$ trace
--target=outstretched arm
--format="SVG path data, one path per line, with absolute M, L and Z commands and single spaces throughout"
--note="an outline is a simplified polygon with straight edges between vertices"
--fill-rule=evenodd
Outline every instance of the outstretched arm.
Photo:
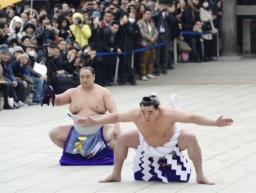
M 73 88 L 66 90 L 64 93 L 56 95 L 55 101 L 55 105 L 58 106 L 68 104 L 71 102 L 71 93 L 72 93 L 74 88 Z
M 89 127 L 91 126 L 100 125 L 109 124 L 119 122 L 132 122 L 134 119 L 134 111 L 128 111 L 130 112 L 116 113 L 112 113 L 105 116 L 104 116 L 97 118 L 93 118 L 95 119 L 88 117 L 84 117 L 86 118 L 75 121 L 75 124 L 77 124 Z
M 199 124 L 197 125 L 215 126 L 222 127 L 231 125 L 234 121 L 230 118 L 223 118 L 223 116 L 221 116 L 216 119 L 211 119 L 204 116 L 199 115 L 195 114 L 189 114 L 185 112 L 177 111 L 176 110 L 172 112 L 171 115 L 170 115 L 175 122 L 190 123 Z

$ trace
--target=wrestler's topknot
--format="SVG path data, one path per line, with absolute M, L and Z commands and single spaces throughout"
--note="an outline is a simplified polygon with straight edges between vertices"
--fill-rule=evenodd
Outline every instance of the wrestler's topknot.
M 140 106 L 152 106 L 157 110 L 160 104 L 159 100 L 154 96 L 150 95 L 150 96 L 143 97 L 141 103 L 140 101 Z

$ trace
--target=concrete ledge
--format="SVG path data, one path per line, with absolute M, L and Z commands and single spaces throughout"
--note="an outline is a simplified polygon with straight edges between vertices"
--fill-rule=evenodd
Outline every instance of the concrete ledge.
M 247 5 L 249 6 L 236 6 L 236 15 L 254 15 L 255 17 L 256 11 L 256 6 L 252 5 Z

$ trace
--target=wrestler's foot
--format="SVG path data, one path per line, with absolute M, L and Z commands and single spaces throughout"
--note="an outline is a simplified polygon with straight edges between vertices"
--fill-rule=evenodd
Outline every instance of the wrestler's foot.
M 116 176 L 112 174 L 111 175 L 104 179 L 99 181 L 100 183 L 115 182 L 120 182 L 121 180 L 121 176 Z
M 202 184 L 210 185 L 214 185 L 214 183 L 209 181 L 208 181 L 206 177 L 202 176 L 203 177 L 197 177 L 197 183 Z

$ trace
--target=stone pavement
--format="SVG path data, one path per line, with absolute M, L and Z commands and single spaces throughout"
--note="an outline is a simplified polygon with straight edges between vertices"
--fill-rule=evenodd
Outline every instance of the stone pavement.
M 134 151 L 130 151 L 124 166 L 122 183 L 113 183 L 101 184 L 97 182 L 112 171 L 112 166 L 92 166 L 62 167 L 57 164 L 61 154 L 61 150 L 54 146 L 48 139 L 48 133 L 49 129 L 60 124 L 72 122 L 67 116 L 68 106 L 56 107 L 46 106 L 42 107 L 36 106 L 21 108 L 15 111 L 0 111 L 0 193 L 111 193 L 147 193 L 151 192 L 164 193 L 242 193 L 256 193 L 256 187 L 256 117 L 256 60 L 249 59 L 247 60 L 223 60 L 216 62 L 196 64 L 192 63 L 177 64 L 175 70 L 169 71 L 169 74 L 147 82 L 139 82 L 139 86 L 125 86 L 109 87 L 117 102 L 120 112 L 137 106 L 142 96 L 155 91 L 159 94 L 163 104 L 168 104 L 170 95 L 174 93 L 178 96 L 182 103 L 182 108 L 186 111 L 203 114 L 215 119 L 220 115 L 233 118 L 236 122 L 232 126 L 223 128 L 199 126 L 189 124 L 183 126 L 197 135 L 202 148 L 205 173 L 208 178 L 217 184 L 213 186 L 199 185 L 195 183 L 195 174 L 194 169 L 189 183 L 172 183 L 168 184 L 156 183 L 134 182 L 132 174 L 132 163 Z M 122 124 L 123 130 L 135 127 L 131 123 Z

